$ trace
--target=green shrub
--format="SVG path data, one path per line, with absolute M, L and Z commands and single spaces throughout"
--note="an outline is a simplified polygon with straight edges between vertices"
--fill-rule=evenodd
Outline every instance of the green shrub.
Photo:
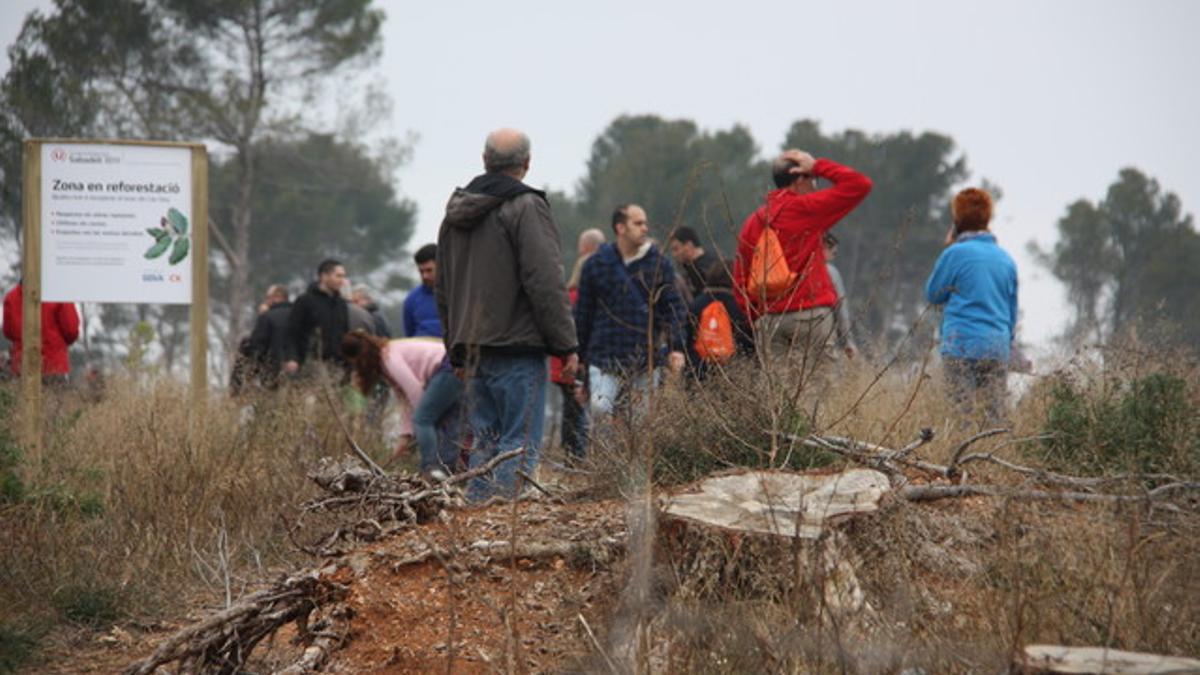
M 5 621 L 0 623 L 0 674 L 15 673 L 30 659 L 36 649 L 41 631 L 26 625 L 19 624 L 14 622 Z
M 645 421 L 641 428 L 654 437 L 654 479 L 656 484 L 665 486 L 691 482 L 716 472 L 742 468 L 751 469 L 785 468 L 795 470 L 805 470 L 827 465 L 836 459 L 832 454 L 806 447 L 785 437 L 806 437 L 813 429 L 811 406 L 807 399 L 791 400 L 769 389 L 768 384 L 754 369 L 729 370 L 727 377 L 714 377 L 702 383 L 663 392 L 653 418 Z M 771 452 L 771 431 L 777 432 L 774 457 Z
M 53 596 L 53 603 L 65 618 L 75 623 L 95 628 L 111 623 L 123 615 L 121 595 L 115 590 L 102 585 L 76 584 L 59 589 Z
M 1056 381 L 1050 390 L 1045 431 L 1049 437 L 1042 442 L 1041 454 L 1050 466 L 1058 470 L 1094 474 L 1121 472 L 1153 473 L 1170 472 L 1193 474 L 1200 466 L 1200 408 L 1189 395 L 1187 382 L 1174 375 L 1156 373 L 1128 380 L 1115 380 L 1091 388 L 1063 379 Z

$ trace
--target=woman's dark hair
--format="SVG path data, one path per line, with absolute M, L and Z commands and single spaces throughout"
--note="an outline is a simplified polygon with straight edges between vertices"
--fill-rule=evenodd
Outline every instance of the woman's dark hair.
M 358 388 L 364 395 L 368 395 L 372 391 L 382 375 L 382 350 L 387 345 L 387 340 L 373 335 L 361 329 L 357 329 L 344 335 L 341 344 L 341 354 L 350 366 L 352 371 L 356 376 Z

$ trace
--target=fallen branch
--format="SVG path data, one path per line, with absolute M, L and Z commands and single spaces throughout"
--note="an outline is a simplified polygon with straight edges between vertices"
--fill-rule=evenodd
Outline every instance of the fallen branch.
M 897 495 L 909 501 L 933 501 L 941 499 L 975 496 L 1007 497 L 1044 500 L 1108 502 L 1121 501 L 1126 502 L 1161 499 L 1175 492 L 1199 489 L 1200 483 L 1183 480 L 1168 474 L 1127 474 L 1109 477 L 1078 477 L 1025 466 L 996 457 L 991 453 L 963 454 L 972 444 L 985 438 L 1007 433 L 1008 429 L 992 429 L 970 437 L 957 447 L 950 465 L 945 466 L 921 460 L 909 459 L 905 456 L 925 443 L 926 430 L 921 431 L 923 436 L 899 451 L 850 438 L 812 434 L 806 437 L 784 434 L 785 438 L 808 446 L 833 452 L 867 467 L 883 471 L 894 478 L 902 478 L 904 467 L 918 469 L 937 478 L 962 479 L 962 466 L 974 462 L 987 462 L 1030 478 L 1037 483 L 1070 487 L 1085 490 L 1124 481 L 1171 481 L 1147 492 L 1119 494 L 1075 491 L 1061 492 L 1022 489 L 982 484 L 906 486 L 898 489 Z
M 524 454 L 525 448 L 517 448 L 497 455 L 484 464 L 472 469 L 454 475 L 447 479 L 443 484 L 450 485 L 459 484 L 489 473 L 495 469 L 500 463 Z
M 288 667 L 275 671 L 275 675 L 305 675 L 321 670 L 333 652 L 343 646 L 349 638 L 348 632 L 338 633 L 333 633 L 314 627 L 312 633 L 313 639 L 297 661 Z M 335 615 L 341 614 L 344 616 L 348 610 L 343 607 L 334 609 L 331 613 Z
M 176 662 L 190 662 L 193 670 L 205 670 L 206 666 L 239 669 L 259 642 L 282 626 L 296 621 L 302 628 L 314 609 L 344 597 L 346 588 L 325 578 L 322 570 L 308 570 L 289 577 L 269 589 L 254 593 L 228 608 L 179 631 L 165 641 L 148 657 L 132 664 L 124 671 L 126 675 L 149 675 L 165 664 Z
M 991 453 L 977 453 L 963 457 L 959 462 L 959 466 L 978 461 L 987 462 L 1029 477 L 1043 483 L 1058 484 L 1082 488 L 1089 488 L 1129 481 L 1143 482 L 1152 481 L 1184 482 L 1179 478 L 1170 474 L 1121 474 L 1112 476 L 1092 477 L 1074 476 L 1022 465 L 996 457 Z
M 974 435 L 962 442 L 955 450 L 949 463 L 946 468 L 946 477 L 952 479 L 958 478 L 960 475 L 958 468 L 960 460 L 963 454 L 971 445 L 980 440 L 1001 434 L 1008 433 L 1010 430 L 1006 428 L 997 428 L 984 431 Z
M 1200 490 L 1200 482 L 1184 482 L 1165 485 L 1141 494 L 1110 494 L 1086 492 L 1055 492 L 1039 490 L 1029 490 L 977 484 L 905 486 L 896 493 L 902 498 L 913 502 L 934 501 L 941 499 L 980 496 L 999 497 L 1036 500 L 1095 502 L 1128 502 L 1145 501 L 1163 498 L 1176 491 Z

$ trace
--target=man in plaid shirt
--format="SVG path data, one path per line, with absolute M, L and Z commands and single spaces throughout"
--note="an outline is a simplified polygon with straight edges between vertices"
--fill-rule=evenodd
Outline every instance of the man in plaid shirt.
M 583 267 L 574 313 L 581 361 L 587 365 L 590 406 L 595 416 L 610 415 L 618 399 L 631 393 L 648 389 L 651 383 L 649 349 L 654 349 L 654 365 L 662 363 L 660 345 L 667 345 L 666 362 L 673 372 L 681 371 L 685 363 L 684 346 L 687 311 L 675 288 L 675 272 L 671 263 L 649 239 L 647 217 L 643 208 L 633 203 L 616 208 L 611 221 L 617 240 L 601 247 Z

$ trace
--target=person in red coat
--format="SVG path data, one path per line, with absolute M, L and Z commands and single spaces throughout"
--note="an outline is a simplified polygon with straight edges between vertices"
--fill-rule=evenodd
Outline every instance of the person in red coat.
M 735 295 L 754 326 L 759 348 L 774 358 L 810 364 L 806 369 L 833 359 L 832 337 L 835 331 L 833 314 L 838 298 L 826 267 L 822 243 L 823 235 L 861 203 L 871 190 L 872 182 L 868 177 L 851 168 L 823 158 L 815 159 L 808 153 L 793 149 L 785 152 L 774 161 L 772 168 L 775 189 L 767 195 L 766 202 L 746 219 L 740 233 L 734 271 Z M 755 251 L 768 226 L 774 230 L 787 263 L 787 271 L 795 275 L 795 281 L 785 292 L 769 297 L 751 292 L 750 278 Z M 817 179 L 831 182 L 830 188 L 818 189 Z
M 42 304 L 42 376 L 65 379 L 71 371 L 67 348 L 78 339 L 80 330 L 79 316 L 73 303 L 47 302 Z M 22 362 L 23 294 L 22 286 L 19 282 L 3 299 L 3 335 L 12 342 L 10 368 L 13 374 L 19 375 Z

